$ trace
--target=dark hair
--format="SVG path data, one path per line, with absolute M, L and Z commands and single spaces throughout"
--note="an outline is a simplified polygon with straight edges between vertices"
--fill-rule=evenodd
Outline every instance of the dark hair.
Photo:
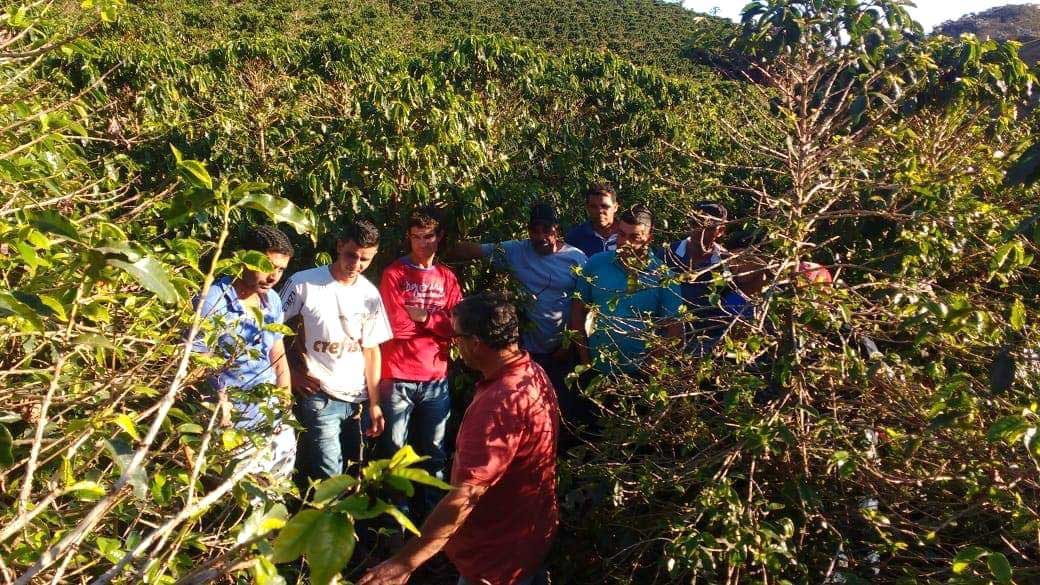
M 349 222 L 341 232 L 338 239 L 344 243 L 352 241 L 362 248 L 367 248 L 379 245 L 379 232 L 375 225 L 370 221 L 366 219 L 360 219 Z
M 611 184 L 600 182 L 592 184 L 587 190 L 585 194 L 585 202 L 588 203 L 589 199 L 594 196 L 607 196 L 611 197 L 614 203 L 618 203 L 618 195 L 616 190 Z
M 703 216 L 707 216 L 716 220 L 720 223 L 726 223 L 728 220 L 728 211 L 725 206 L 718 202 L 714 201 L 702 201 L 694 204 L 689 215 L 691 220 L 703 221 Z
M 500 294 L 481 293 L 464 298 L 454 307 L 453 312 L 461 334 L 475 337 L 490 348 L 503 349 L 518 342 L 520 337 L 518 316 L 515 307 Z
M 529 227 L 539 223 L 551 226 L 555 226 L 559 224 L 558 217 L 554 207 L 550 203 L 544 202 L 540 202 L 533 205 L 530 210 L 529 221 Z
M 644 225 L 652 228 L 654 223 L 652 212 L 645 205 L 637 204 L 623 211 L 619 217 L 620 221 L 632 225 Z
M 413 227 L 425 229 L 432 228 L 439 233 L 443 232 L 445 228 L 443 224 L 443 215 L 440 209 L 434 206 L 430 205 L 418 208 L 412 211 L 408 216 L 405 227 L 407 233 Z
M 273 252 L 284 254 L 291 257 L 294 253 L 294 249 L 286 234 L 274 226 L 263 225 L 250 228 L 243 237 L 241 243 L 241 248 L 246 251 Z

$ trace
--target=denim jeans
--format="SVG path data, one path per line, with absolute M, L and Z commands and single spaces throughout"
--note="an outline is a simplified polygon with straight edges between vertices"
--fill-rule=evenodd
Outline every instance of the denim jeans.
M 418 465 L 439 479 L 444 479 L 447 456 L 444 445 L 447 423 L 451 409 L 449 385 L 446 379 L 424 382 L 390 380 L 383 386 L 381 399 L 386 428 L 379 440 L 379 458 L 391 458 L 403 445 L 410 444 L 420 456 L 426 456 L 430 458 Z M 417 510 L 417 517 L 425 516 L 439 501 L 445 492 L 429 486 L 416 485 L 417 505 L 425 509 Z M 398 502 L 405 513 L 411 510 L 406 502 Z
M 304 428 L 298 439 L 294 479 L 303 497 L 312 483 L 336 475 L 346 473 L 351 463 L 362 462 L 363 439 L 362 435 L 363 427 L 367 425 L 367 411 L 363 421 L 360 415 L 362 404 L 338 400 L 322 392 L 307 396 L 297 396 L 293 406 L 293 412 L 297 420 Z
M 548 576 L 546 571 L 544 568 L 531 575 L 518 581 L 514 585 L 548 585 Z M 480 585 L 470 581 L 461 576 L 460 575 L 457 585 Z

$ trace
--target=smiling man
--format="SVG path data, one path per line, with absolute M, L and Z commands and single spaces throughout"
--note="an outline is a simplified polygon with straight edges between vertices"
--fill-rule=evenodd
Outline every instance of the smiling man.
M 296 464 L 296 481 L 303 496 L 311 482 L 343 473 L 350 461 L 360 462 L 362 443 L 362 411 L 367 403 L 367 437 L 377 437 L 383 432 L 384 424 L 379 392 L 382 365 L 379 345 L 393 336 L 379 292 L 362 274 L 378 252 L 379 232 L 372 223 L 363 220 L 350 222 L 336 242 L 336 260 L 330 266 L 321 266 L 293 274 L 283 289 L 285 318 L 288 323 L 298 318 L 298 337 L 290 353 L 292 388 L 296 396 L 294 414 L 304 429 L 299 438 L 299 449 Z
M 479 244 L 463 242 L 457 245 L 453 252 L 456 257 L 466 259 L 489 256 L 496 267 L 508 269 L 532 298 L 524 313 L 528 322 L 522 333 L 522 345 L 548 373 L 567 410 L 564 379 L 573 365 L 571 348 L 562 346 L 563 336 L 570 310 L 571 298 L 577 284 L 576 269 L 585 265 L 587 257 L 582 251 L 567 244 L 560 239 L 557 213 L 553 207 L 545 202 L 531 207 L 528 226 L 528 239 Z

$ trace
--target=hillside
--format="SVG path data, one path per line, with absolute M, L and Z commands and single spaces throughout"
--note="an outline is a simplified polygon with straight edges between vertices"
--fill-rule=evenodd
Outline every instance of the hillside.
M 218 0 L 211 2 L 176 0 L 168 2 L 138 2 L 127 8 L 132 14 L 120 28 L 121 42 L 136 40 L 152 43 L 171 36 L 180 40 L 180 47 L 205 51 L 226 40 L 252 37 L 265 32 L 276 33 L 288 40 L 332 33 L 357 38 L 392 48 L 421 50 L 441 48 L 455 36 L 469 34 L 497 34 L 517 37 L 557 53 L 570 49 L 609 50 L 637 64 L 655 65 L 671 72 L 693 72 L 701 69 L 685 56 L 691 46 L 699 49 L 719 47 L 729 37 L 733 25 L 729 21 L 692 12 L 675 3 L 652 0 L 500 0 L 388 0 L 318 0 L 309 4 L 279 0 L 259 3 Z
M 1035 64 L 1040 58 L 1040 4 L 1015 4 L 992 8 L 983 12 L 968 14 L 958 19 L 945 22 L 936 27 L 935 32 L 955 37 L 967 33 L 974 34 L 983 39 L 990 38 L 998 40 L 1016 40 L 1023 43 L 1021 51 L 1022 58 L 1028 63 Z

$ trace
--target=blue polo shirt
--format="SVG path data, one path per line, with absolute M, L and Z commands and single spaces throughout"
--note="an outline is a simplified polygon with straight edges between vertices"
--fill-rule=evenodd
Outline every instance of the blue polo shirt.
M 283 334 L 262 329 L 262 325 L 257 323 L 253 313 L 242 304 L 233 286 L 231 277 L 225 275 L 214 282 L 202 302 L 201 316 L 212 324 L 217 332 L 216 347 L 209 348 L 201 333 L 193 342 L 193 352 L 209 352 L 229 359 L 229 363 L 209 380 L 216 389 L 232 387 L 247 389 L 262 383 L 276 383 L 275 371 L 269 357 L 271 349 Z M 277 292 L 272 289 L 265 296 L 261 296 L 261 312 L 264 324 L 283 323 L 282 303 Z
M 590 257 L 601 252 L 616 250 L 617 246 L 617 233 L 613 233 L 605 238 L 598 233 L 592 226 L 591 222 L 585 222 L 569 230 L 565 237 L 565 242 L 570 245 L 580 250 Z
M 628 272 L 618 263 L 616 250 L 595 255 L 587 263 L 578 282 L 576 293 L 588 307 L 597 306 L 599 311 L 589 342 L 593 363 L 599 370 L 610 373 L 614 367 L 600 356 L 605 353 L 617 352 L 622 371 L 632 372 L 638 369 L 645 354 L 645 335 L 657 325 L 658 320 L 677 317 L 682 301 L 679 288 L 675 285 L 662 286 L 661 281 L 669 272 L 660 259 L 652 255 L 647 269 L 630 281 Z
M 553 254 L 543 255 L 534 250 L 530 240 L 514 240 L 494 244 L 488 243 L 480 245 L 483 255 L 490 256 L 495 267 L 508 269 L 533 297 L 533 302 L 524 312 L 531 327 L 522 331 L 522 343 L 525 349 L 532 353 L 552 353 L 558 349 L 562 341 L 562 334 L 569 316 L 571 300 L 577 281 L 575 269 L 586 265 L 586 255 L 581 251 L 566 244 Z

